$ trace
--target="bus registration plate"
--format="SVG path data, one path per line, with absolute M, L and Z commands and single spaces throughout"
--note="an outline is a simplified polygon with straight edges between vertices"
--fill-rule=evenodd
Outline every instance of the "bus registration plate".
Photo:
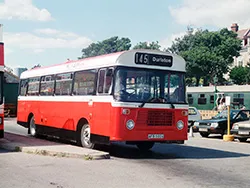
M 164 134 L 148 134 L 148 139 L 163 139 L 164 138 Z

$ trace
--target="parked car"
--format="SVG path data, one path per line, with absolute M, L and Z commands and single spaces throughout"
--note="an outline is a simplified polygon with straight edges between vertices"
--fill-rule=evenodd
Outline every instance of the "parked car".
M 210 119 L 203 120 L 197 121 L 194 123 L 194 127 L 197 127 L 199 132 L 202 137 L 207 137 L 211 134 L 219 134 L 223 135 L 227 133 L 227 123 L 228 123 L 227 119 L 228 115 L 228 111 L 227 110 L 223 110 L 223 111 L 219 113 L 215 116 Z M 230 110 L 230 131 L 234 123 L 244 121 L 249 120 L 250 114 L 250 110 Z
M 188 112 L 188 132 L 190 128 L 190 127 L 194 125 L 194 122 L 202 119 L 202 117 L 199 111 L 194 107 L 189 107 Z M 193 127 L 193 131 L 196 132 L 198 131 L 198 129 L 194 129 Z
M 248 120 L 246 121 L 238 122 L 233 124 L 231 131 L 231 135 L 232 133 L 236 139 L 237 138 L 240 142 L 246 142 L 249 137 L 250 139 L 250 120 Z

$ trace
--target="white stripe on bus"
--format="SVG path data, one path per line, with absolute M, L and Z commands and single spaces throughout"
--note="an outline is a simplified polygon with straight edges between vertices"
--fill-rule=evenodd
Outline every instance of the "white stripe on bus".
M 18 101 L 26 101 L 55 102 L 90 102 L 111 103 L 112 106 L 115 107 L 137 108 L 141 103 L 142 102 L 118 102 L 114 100 L 112 96 L 65 96 L 19 96 L 18 99 Z M 171 108 L 171 106 L 170 104 L 156 103 L 146 103 L 143 108 L 162 108 L 160 109 L 167 108 Z M 173 104 L 176 109 L 188 109 L 188 105 L 186 104 Z

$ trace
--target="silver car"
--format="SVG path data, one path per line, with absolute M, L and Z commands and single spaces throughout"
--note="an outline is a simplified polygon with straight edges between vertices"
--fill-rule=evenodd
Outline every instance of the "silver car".
M 202 119 L 202 117 L 199 111 L 194 107 L 189 107 L 188 112 L 188 129 L 189 131 L 190 127 L 194 125 L 194 122 Z M 199 131 L 193 128 L 194 133 L 195 131 Z
M 235 138 L 236 138 L 241 142 L 246 142 L 249 137 L 250 139 L 250 120 L 245 121 L 239 122 L 233 124 L 233 126 L 231 130 L 231 134 L 233 134 Z

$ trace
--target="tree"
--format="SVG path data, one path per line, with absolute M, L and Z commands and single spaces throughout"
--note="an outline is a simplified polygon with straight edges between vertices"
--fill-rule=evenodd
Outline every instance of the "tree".
M 203 79 L 204 85 L 208 85 L 208 83 L 213 83 L 213 79 L 216 75 L 219 81 L 223 81 L 223 74 L 227 73 L 231 64 L 232 64 L 234 56 L 239 56 L 239 51 L 241 48 L 241 41 L 236 38 L 237 34 L 225 28 L 218 31 L 210 32 L 207 30 L 199 30 L 195 32 L 193 29 L 189 29 L 187 33 L 184 37 L 175 39 L 175 40 L 170 48 L 168 48 L 168 51 L 175 53 L 183 57 L 187 62 L 186 69 L 190 78 L 195 77 L 196 79 L 196 87 L 202 77 Z
M 241 85 L 245 84 L 249 82 L 249 65 L 248 67 L 238 66 L 233 68 L 231 69 L 233 70 L 231 70 L 229 75 L 231 80 L 236 84 Z
M 133 47 L 133 49 L 146 49 L 159 50 L 161 46 L 159 45 L 158 41 L 154 42 L 150 42 L 152 43 L 144 42 L 140 42 Z
M 39 64 L 35 65 L 30 69 L 33 69 L 41 67 L 41 65 Z
M 118 36 L 115 36 L 108 39 L 104 40 L 103 41 L 90 44 L 87 48 L 83 48 L 82 51 L 82 55 L 79 59 L 96 56 L 106 54 L 122 51 L 127 50 L 129 50 L 131 46 L 131 42 L 129 38 L 121 38 L 120 40 Z

